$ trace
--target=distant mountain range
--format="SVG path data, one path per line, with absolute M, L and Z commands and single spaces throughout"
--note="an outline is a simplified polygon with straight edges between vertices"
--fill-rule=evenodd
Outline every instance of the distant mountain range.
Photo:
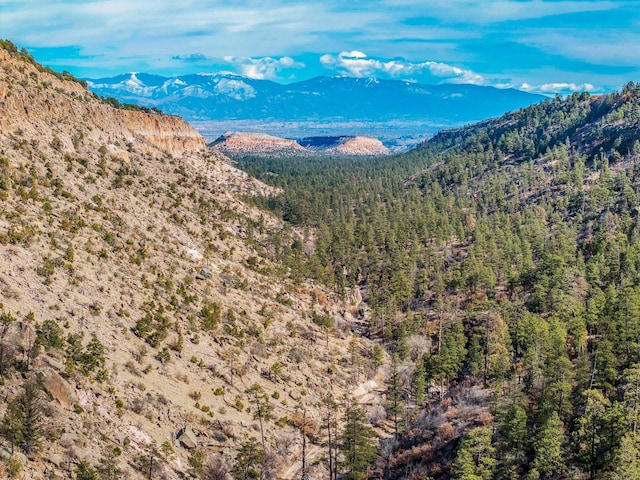
M 257 80 L 231 73 L 197 74 L 169 78 L 142 73 L 130 73 L 108 78 L 87 79 L 90 89 L 100 96 L 109 96 L 124 102 L 150 107 L 156 107 L 165 112 L 181 116 L 206 132 L 207 122 L 246 122 L 241 126 L 226 123 L 222 130 L 256 130 L 281 136 L 315 136 L 319 125 L 334 124 L 333 128 L 322 130 L 321 135 L 348 135 L 359 134 L 380 136 L 378 132 L 366 129 L 372 124 L 393 123 L 396 127 L 392 136 L 431 134 L 441 128 L 457 126 L 489 118 L 539 102 L 546 97 L 517 90 L 461 84 L 425 85 L 405 81 L 342 77 L 320 77 L 285 85 L 266 80 Z M 255 128 L 253 124 L 274 125 L 289 121 L 288 130 L 296 130 L 296 124 L 307 125 L 306 131 L 286 133 L 266 128 Z M 208 136 L 211 140 L 221 134 L 212 131 Z

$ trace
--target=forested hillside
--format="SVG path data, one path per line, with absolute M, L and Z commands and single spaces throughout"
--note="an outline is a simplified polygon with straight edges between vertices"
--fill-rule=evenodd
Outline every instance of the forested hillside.
M 411 479 L 438 478 L 476 479 L 507 478 L 638 478 L 640 472 L 639 402 L 640 398 L 640 232 L 638 195 L 640 191 L 640 86 L 630 83 L 619 93 L 595 97 L 583 93 L 555 99 L 471 127 L 443 132 L 410 153 L 393 157 L 366 159 L 238 159 L 238 165 L 259 178 L 283 188 L 284 194 L 253 201 L 282 215 L 286 222 L 309 229 L 305 240 L 294 243 L 287 262 L 299 276 L 310 276 L 341 292 L 354 283 L 360 286 L 372 315 L 367 334 L 383 343 L 393 357 L 387 388 L 387 412 L 397 434 L 383 446 L 370 478 Z

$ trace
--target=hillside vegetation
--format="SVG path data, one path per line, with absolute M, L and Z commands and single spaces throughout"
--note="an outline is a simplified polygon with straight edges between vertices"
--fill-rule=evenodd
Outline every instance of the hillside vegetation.
M 342 418 L 364 428 L 364 414 L 373 419 L 375 407 L 360 408 L 358 401 L 365 396 L 372 405 L 378 404 L 376 373 L 385 356 L 372 343 L 351 334 L 362 320 L 357 290 L 345 298 L 292 273 L 304 232 L 242 201 L 240 197 L 277 195 L 278 191 L 246 176 L 220 154 L 208 150 L 201 136 L 179 118 L 98 99 L 79 82 L 41 67 L 26 53 L 5 40 L 0 47 L 0 458 L 0 478 L 114 479 L 119 478 L 290 478 L 300 472 L 303 443 L 310 451 L 304 474 L 320 479 L 357 468 L 342 460 L 348 436 L 342 434 Z M 327 454 L 333 461 L 318 461 Z
M 237 156 L 234 162 L 205 146 L 203 139 L 181 119 L 100 100 L 68 76 L 51 73 L 6 41 L 0 50 L 0 374 L 2 397 L 0 402 L 1 476 L 13 478 L 396 479 L 631 479 L 640 476 L 639 400 L 640 394 L 640 86 L 630 83 L 618 93 L 594 97 L 582 93 L 555 99 L 462 129 L 443 132 L 407 154 L 372 158 Z
M 292 225 L 316 229 L 310 252 L 297 270 L 340 291 L 355 283 L 362 288 L 371 314 L 367 335 L 382 341 L 393 358 L 387 383 L 387 412 L 396 434 L 384 443 L 369 478 L 412 479 L 436 478 L 479 479 L 638 478 L 640 439 L 637 432 L 640 371 L 640 232 L 638 195 L 640 191 L 640 86 L 630 83 L 618 93 L 594 97 L 582 93 L 555 99 L 462 129 L 443 132 L 408 154 L 378 159 L 318 159 L 312 162 L 287 159 L 238 158 L 238 165 L 256 177 L 283 188 L 283 194 L 252 200 L 279 214 Z

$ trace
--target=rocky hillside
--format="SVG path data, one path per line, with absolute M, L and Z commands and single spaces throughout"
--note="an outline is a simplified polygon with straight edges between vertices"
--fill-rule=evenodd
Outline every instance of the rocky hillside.
M 303 410 L 309 442 L 321 442 L 322 401 L 353 393 L 362 383 L 370 404 L 377 364 L 369 357 L 373 345 L 351 333 L 361 319 L 360 296 L 356 289 L 341 297 L 293 277 L 289 268 L 297 259 L 300 233 L 240 200 L 257 194 L 270 195 L 276 191 L 232 167 L 225 156 L 207 149 L 201 136 L 179 118 L 135 109 L 117 109 L 93 96 L 81 83 L 45 69 L 4 41 L 0 53 L 0 358 L 1 478 L 73 478 L 97 468 L 102 479 L 119 470 L 128 478 L 184 478 L 234 469 L 260 443 L 266 454 L 255 468 L 267 478 L 299 472 L 301 440 L 299 417 Z M 312 478 L 326 478 L 326 465 L 320 461 L 308 470 Z
M 310 137 L 304 138 L 298 141 L 278 137 L 262 133 L 248 132 L 227 132 L 209 145 L 215 150 L 232 157 L 249 155 L 266 156 L 306 156 L 315 155 L 348 156 L 368 156 L 389 155 L 389 150 L 380 140 L 366 136 Z

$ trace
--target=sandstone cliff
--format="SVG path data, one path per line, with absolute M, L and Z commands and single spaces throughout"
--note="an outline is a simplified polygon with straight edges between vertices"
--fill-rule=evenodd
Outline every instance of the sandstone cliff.
M 383 145 L 381 141 L 375 137 L 359 136 L 320 137 L 310 137 L 302 139 L 299 143 L 308 150 L 320 153 L 326 155 L 351 156 L 364 156 L 387 155 L 390 153 L 389 149 Z
M 248 132 L 226 132 L 210 145 L 214 149 L 230 155 L 248 154 L 265 155 L 293 155 L 305 153 L 305 149 L 299 145 L 296 141 L 273 136 L 264 133 Z
M 212 149 L 233 157 L 240 155 L 282 156 L 319 155 L 346 156 L 368 156 L 387 155 L 391 152 L 378 139 L 364 136 L 314 137 L 305 138 L 298 141 L 273 136 L 262 133 L 250 132 L 227 132 L 209 145 Z
M 4 69 L 0 78 L 0 132 L 8 133 L 20 130 L 22 138 L 36 138 L 65 152 L 73 153 L 81 135 L 90 141 L 107 145 L 110 150 L 116 152 L 126 151 L 127 144 L 135 142 L 136 147 L 144 151 L 152 147 L 166 151 L 173 155 L 179 155 L 187 151 L 204 150 L 206 146 L 203 138 L 181 118 L 157 113 L 150 113 L 113 108 L 108 104 L 97 101 L 93 94 L 78 82 L 66 81 L 46 72 L 41 72 L 32 64 L 11 56 L 8 51 L 0 49 L 0 62 Z M 93 127 L 87 132 L 78 132 L 78 124 L 87 124 Z

